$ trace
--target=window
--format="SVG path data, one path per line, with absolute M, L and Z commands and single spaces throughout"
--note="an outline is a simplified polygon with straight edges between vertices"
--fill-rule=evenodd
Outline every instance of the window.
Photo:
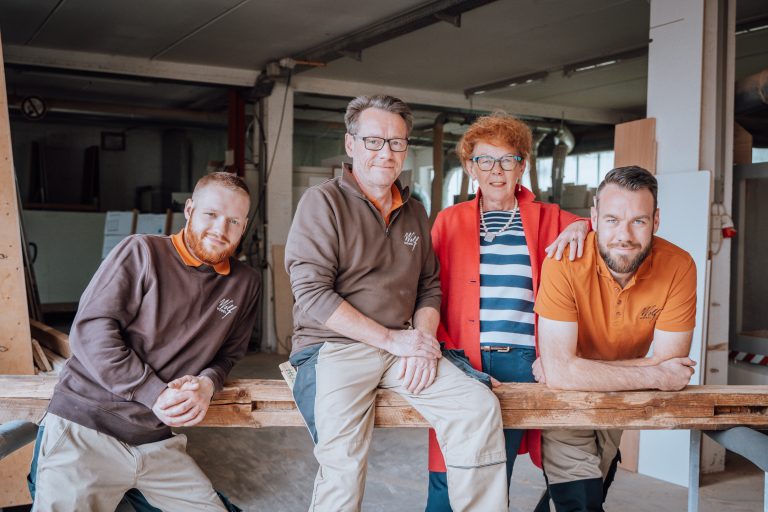
M 574 155 L 570 155 L 566 157 L 563 183 L 583 184 L 595 189 L 613 167 L 614 152 L 610 151 L 599 152 Z M 551 188 L 552 184 L 551 174 L 552 168 L 552 157 L 545 157 L 537 159 L 537 171 L 539 188 L 543 191 Z M 530 177 L 527 172 L 523 178 L 523 185 L 530 188 Z

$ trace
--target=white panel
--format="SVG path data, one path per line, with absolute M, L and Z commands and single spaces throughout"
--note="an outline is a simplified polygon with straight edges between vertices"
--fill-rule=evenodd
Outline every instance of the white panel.
M 697 301 L 696 324 L 689 356 L 699 363 L 690 383 L 697 384 L 701 383 L 702 368 L 703 322 L 707 285 L 706 278 L 708 246 L 710 180 L 710 171 L 681 172 L 657 176 L 659 187 L 660 228 L 657 235 L 672 242 L 689 252 L 695 261 L 697 269 Z M 688 485 L 690 431 L 642 431 L 640 437 L 640 450 L 637 472 L 680 485 Z
M 103 235 L 106 215 L 102 213 L 65 212 L 30 210 L 25 210 L 22 214 L 28 242 L 36 244 L 38 252 L 34 267 L 42 304 L 77 302 L 101 262 Z
M 657 17 L 657 7 L 663 11 L 659 17 L 665 21 L 658 26 L 653 24 L 650 32 L 647 115 L 656 119 L 656 136 L 658 144 L 657 169 L 660 174 L 694 170 L 699 168 L 699 150 L 702 86 L 703 22 L 703 8 L 700 1 L 666 2 L 655 0 L 652 4 L 651 13 L 652 21 Z M 670 4 L 679 4 L 672 12 L 668 12 Z M 685 6 L 684 17 L 678 12 Z

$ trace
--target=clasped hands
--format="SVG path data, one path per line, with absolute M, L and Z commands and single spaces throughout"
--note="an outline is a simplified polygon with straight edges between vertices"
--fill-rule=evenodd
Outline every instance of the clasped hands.
M 188 427 L 198 424 L 204 419 L 214 392 L 214 383 L 208 376 L 194 376 L 186 375 L 168 383 L 167 388 L 160 394 L 152 408 L 153 413 L 165 424 L 172 427 Z

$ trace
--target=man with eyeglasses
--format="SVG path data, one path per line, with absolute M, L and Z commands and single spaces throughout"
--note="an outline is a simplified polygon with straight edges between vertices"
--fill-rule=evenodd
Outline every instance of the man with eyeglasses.
M 440 300 L 439 269 L 432 247 L 429 224 L 424 206 L 409 199 L 409 190 L 398 181 L 406 156 L 413 115 L 404 101 L 388 96 L 360 96 L 349 103 L 346 114 L 345 149 L 353 164 L 345 168 L 342 176 L 307 190 L 299 203 L 286 245 L 286 264 L 295 298 L 293 348 L 290 361 L 298 369 L 293 394 L 315 443 L 314 452 L 319 464 L 310 511 L 357 511 L 361 509 L 369 448 L 374 424 L 376 388 L 389 388 L 406 398 L 435 429 L 447 462 L 451 505 L 455 511 L 501 512 L 507 510 L 505 464 L 506 458 L 499 403 L 489 388 L 443 358 L 435 334 L 439 321 Z

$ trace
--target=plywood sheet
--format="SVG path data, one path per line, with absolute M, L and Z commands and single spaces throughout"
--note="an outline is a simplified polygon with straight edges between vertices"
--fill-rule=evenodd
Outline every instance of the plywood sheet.
M 615 154 L 614 167 L 636 165 L 644 168 L 656 175 L 656 157 L 657 153 L 656 132 L 656 122 L 654 118 L 648 118 L 616 125 L 615 130 L 614 150 Z
M 16 374 L 23 375 L 34 374 L 32 351 L 20 234 L 19 211 L 17 200 L 10 131 L 2 49 L 0 44 L 0 314 L 0 374 Z M 30 503 L 25 477 L 31 460 L 31 452 L 27 448 L 0 462 L 0 507 Z

